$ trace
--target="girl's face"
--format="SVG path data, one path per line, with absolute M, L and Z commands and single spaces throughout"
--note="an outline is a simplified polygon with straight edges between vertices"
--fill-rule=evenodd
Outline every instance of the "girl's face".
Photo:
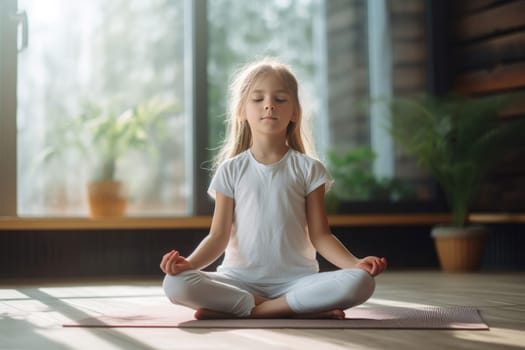
M 292 96 L 285 87 L 281 79 L 275 74 L 270 73 L 265 75 L 256 81 L 249 94 L 246 104 L 244 117 L 247 121 L 254 136 L 258 134 L 273 135 L 281 135 L 286 136 L 286 131 L 287 127 L 291 121 L 296 121 L 294 104 Z

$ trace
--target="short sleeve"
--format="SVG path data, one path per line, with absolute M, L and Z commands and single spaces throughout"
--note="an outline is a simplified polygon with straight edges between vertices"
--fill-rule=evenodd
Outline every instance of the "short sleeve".
M 219 192 L 231 198 L 235 197 L 234 196 L 233 176 L 231 169 L 227 166 L 232 163 L 226 162 L 218 167 L 211 181 L 207 191 L 208 195 L 214 199 L 216 198 L 216 193 Z
M 325 192 L 327 192 L 333 184 L 334 180 L 328 171 L 325 167 L 321 162 L 317 160 L 313 160 L 309 167 L 307 171 L 306 178 L 306 196 L 320 186 L 324 184 L 325 186 Z

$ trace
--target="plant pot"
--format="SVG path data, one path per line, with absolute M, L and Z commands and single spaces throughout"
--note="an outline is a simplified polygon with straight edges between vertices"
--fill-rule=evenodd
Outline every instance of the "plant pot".
M 432 229 L 431 235 L 434 239 L 438 257 L 442 270 L 448 272 L 471 272 L 479 269 L 483 255 L 486 238 L 488 234 L 488 230 L 482 226 L 457 227 L 451 226 L 437 226 Z
M 102 217 L 121 217 L 125 215 L 127 205 L 127 201 L 125 187 L 123 183 L 119 181 L 96 181 L 88 184 L 88 198 L 90 213 L 91 217 L 95 218 Z

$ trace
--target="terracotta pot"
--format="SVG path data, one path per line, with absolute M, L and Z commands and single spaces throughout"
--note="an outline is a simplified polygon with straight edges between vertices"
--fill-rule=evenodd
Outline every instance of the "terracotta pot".
M 432 236 L 434 240 L 440 264 L 443 271 L 450 272 L 471 272 L 479 269 L 483 255 L 486 238 L 488 234 L 487 228 L 480 226 L 459 227 L 449 226 L 437 226 L 432 229 Z
M 127 201 L 125 187 L 123 183 L 119 181 L 100 181 L 96 182 L 88 183 L 88 197 L 90 213 L 91 217 L 95 218 L 102 217 L 121 217 L 125 215 L 127 205 Z

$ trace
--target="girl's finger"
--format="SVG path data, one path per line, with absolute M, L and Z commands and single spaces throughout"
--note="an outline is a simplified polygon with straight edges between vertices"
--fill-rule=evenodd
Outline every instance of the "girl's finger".
M 373 259 L 371 262 L 371 274 L 372 276 L 376 276 L 377 275 L 377 271 L 378 267 L 376 259 Z
M 365 264 L 362 264 L 358 267 L 363 270 L 369 274 L 371 274 L 370 268 L 369 266 Z
M 382 264 L 379 258 L 375 260 L 376 266 L 376 275 L 380 274 L 382 271 Z
M 173 259 L 170 259 L 169 263 L 168 261 L 168 274 L 170 275 L 174 275 L 176 274 L 175 265 L 175 261 L 174 263 Z
M 176 260 L 177 263 L 187 263 L 187 259 L 185 257 L 179 256 Z
M 182 270 L 181 266 L 175 262 L 174 261 L 171 265 L 171 273 L 172 275 L 176 275 L 180 273 Z
M 164 255 L 161 262 L 160 267 L 162 271 L 168 274 L 170 273 L 170 264 L 173 259 L 173 257 L 177 252 L 173 250 Z
M 165 256 L 164 256 L 161 261 L 160 266 L 161 270 L 165 272 L 166 268 L 167 260 L 168 258 Z
M 378 262 L 379 266 L 379 269 L 378 274 L 383 272 L 386 268 L 386 260 L 385 258 L 381 258 Z
M 173 250 L 171 250 L 171 251 L 165 254 L 164 253 L 164 257 L 168 257 L 174 254 L 175 253 L 177 252 Z
M 162 261 L 164 262 L 168 260 L 168 259 L 176 252 L 172 250 L 172 251 L 169 252 L 163 255 Z

